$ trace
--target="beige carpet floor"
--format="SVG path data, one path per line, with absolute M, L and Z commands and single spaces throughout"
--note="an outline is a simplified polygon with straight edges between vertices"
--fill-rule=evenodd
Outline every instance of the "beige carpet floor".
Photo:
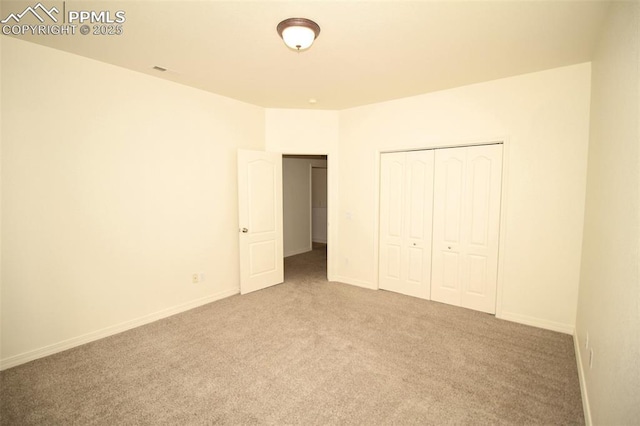
M 0 375 L 0 422 L 4 425 L 71 425 L 340 424 L 584 424 L 572 337 L 496 319 L 489 315 L 383 291 L 372 291 L 325 280 L 324 249 L 286 259 L 286 283 L 244 296 L 234 296 L 148 325 L 4 371 Z

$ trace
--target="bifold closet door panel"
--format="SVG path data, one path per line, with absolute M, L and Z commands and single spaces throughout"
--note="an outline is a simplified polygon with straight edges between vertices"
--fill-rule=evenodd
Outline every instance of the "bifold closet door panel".
M 431 296 L 433 300 L 495 314 L 496 297 L 500 206 L 502 171 L 502 145 L 484 145 L 471 147 L 438 149 L 435 156 L 433 230 L 433 271 L 431 285 Z
M 405 175 L 404 169 L 405 153 L 387 153 L 381 155 L 380 194 L 380 209 L 379 288 L 394 291 L 400 286 L 402 278 L 402 250 L 404 206 L 404 197 Z
M 400 292 L 430 300 L 431 261 L 432 257 L 432 231 L 434 156 L 433 150 L 407 152 L 405 160 L 406 186 L 405 197 L 405 220 L 406 228 L 404 234 L 404 245 L 406 254 L 403 258 L 404 264 L 403 271 L 406 271 L 406 276 Z
M 430 298 L 432 216 L 433 186 L 433 170 L 434 154 L 432 150 L 381 154 L 380 250 L 380 269 L 379 278 L 380 288 L 426 299 Z
M 462 223 L 465 175 L 466 153 L 465 148 L 457 148 L 453 149 L 440 149 L 435 155 L 434 189 L 433 232 L 433 255 L 431 289 L 431 296 L 432 300 L 459 306 L 461 305 L 462 265 L 463 260 L 462 233 Z
M 496 310 L 496 304 L 501 197 L 502 187 L 502 145 L 488 145 L 468 148 L 467 159 L 467 188 L 465 206 L 467 206 L 464 232 L 467 237 L 467 276 L 462 289 L 462 306 L 473 309 L 494 314 Z

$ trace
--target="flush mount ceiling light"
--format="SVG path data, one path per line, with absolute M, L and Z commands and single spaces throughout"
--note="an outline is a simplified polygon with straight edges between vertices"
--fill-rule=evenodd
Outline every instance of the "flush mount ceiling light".
M 277 32 L 283 40 L 286 45 L 292 49 L 299 51 L 307 49 L 311 46 L 320 33 L 320 28 L 318 24 L 306 18 L 289 18 L 279 23 L 277 27 Z

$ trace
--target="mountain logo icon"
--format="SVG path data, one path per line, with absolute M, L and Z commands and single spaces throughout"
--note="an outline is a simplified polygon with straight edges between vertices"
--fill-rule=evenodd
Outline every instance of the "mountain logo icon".
M 39 2 L 34 7 L 30 6 L 26 8 L 23 12 L 17 14 L 13 13 L 9 14 L 4 20 L 0 21 L 0 23 L 5 24 L 12 20 L 16 22 L 14 23 L 19 23 L 22 18 L 26 15 L 30 14 L 36 17 L 41 23 L 46 22 L 42 15 L 48 16 L 52 21 L 57 23 L 58 21 L 54 14 L 58 15 L 59 11 L 55 6 L 48 10 L 43 4 Z

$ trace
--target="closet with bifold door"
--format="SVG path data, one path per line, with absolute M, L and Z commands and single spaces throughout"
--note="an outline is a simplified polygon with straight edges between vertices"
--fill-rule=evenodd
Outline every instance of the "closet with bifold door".
M 387 153 L 381 154 L 380 179 L 379 288 L 494 314 L 496 299 L 502 171 L 502 144 L 482 145 Z

